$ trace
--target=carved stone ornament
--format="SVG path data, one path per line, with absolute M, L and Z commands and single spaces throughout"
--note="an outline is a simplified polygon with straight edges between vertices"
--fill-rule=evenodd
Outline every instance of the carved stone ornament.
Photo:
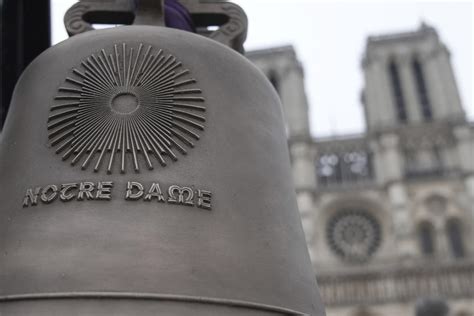
M 85 58 L 78 67 L 73 68 L 70 74 L 59 88 L 58 93 L 51 108 L 47 126 L 50 144 L 64 161 L 70 161 L 71 165 L 80 165 L 83 170 L 92 167 L 95 172 L 105 169 L 109 174 L 118 169 L 123 174 L 130 168 L 137 172 L 144 167 L 151 170 L 158 164 L 164 167 L 171 161 L 178 161 L 179 154 L 186 155 L 200 137 L 200 132 L 204 130 L 205 114 L 204 98 L 200 89 L 196 87 L 196 81 L 177 59 L 172 55 L 147 44 L 130 44 L 120 43 L 103 49 Z

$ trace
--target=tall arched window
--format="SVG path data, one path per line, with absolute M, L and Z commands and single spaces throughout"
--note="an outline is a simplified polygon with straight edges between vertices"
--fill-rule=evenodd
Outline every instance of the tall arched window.
M 397 117 L 400 122 L 407 122 L 407 113 L 406 108 L 401 81 L 399 73 L 398 68 L 394 60 L 393 60 L 388 64 L 388 69 L 391 82 L 392 92 L 393 97 L 395 102 L 396 110 Z
M 422 65 L 416 57 L 412 61 L 412 68 L 415 79 L 418 97 L 421 107 L 423 118 L 426 120 L 432 120 L 432 111 L 426 84 L 424 75 Z
M 423 254 L 429 256 L 434 254 L 435 252 L 435 232 L 434 228 L 432 224 L 428 222 L 423 222 L 419 224 L 418 230 L 420 246 L 421 250 Z
M 460 220 L 456 218 L 450 218 L 446 223 L 446 229 L 447 235 L 453 256 L 457 258 L 461 258 L 465 256 L 465 250 L 463 240 L 462 228 L 462 224 Z

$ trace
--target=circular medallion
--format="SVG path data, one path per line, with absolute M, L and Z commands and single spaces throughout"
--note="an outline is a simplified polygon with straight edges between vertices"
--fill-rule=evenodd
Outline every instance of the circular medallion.
M 104 169 L 109 173 L 117 169 L 124 173 L 131 169 L 137 172 L 144 166 L 151 170 L 158 164 L 164 167 L 170 162 L 178 160 L 179 154 L 186 155 L 200 137 L 200 132 L 204 131 L 205 113 L 204 99 L 196 81 L 175 57 L 149 45 L 139 44 L 118 44 L 91 55 L 83 60 L 79 66 L 73 69 L 59 89 L 51 108 L 48 123 L 49 142 L 63 160 L 68 161 L 73 165 L 80 165 L 83 170 L 92 167 L 95 172 Z
M 364 262 L 376 251 L 379 246 L 381 237 L 381 229 L 377 219 L 368 212 L 361 210 L 343 210 L 334 215 L 329 221 L 327 232 L 329 242 L 332 250 L 341 257 L 349 261 L 356 262 Z

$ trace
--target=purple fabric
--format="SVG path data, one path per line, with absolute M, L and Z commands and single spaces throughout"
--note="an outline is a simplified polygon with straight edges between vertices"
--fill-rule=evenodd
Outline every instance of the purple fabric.
M 186 8 L 180 3 L 176 0 L 164 0 L 165 8 L 165 24 L 167 27 L 174 28 L 191 32 L 195 32 L 195 27 L 190 14 Z

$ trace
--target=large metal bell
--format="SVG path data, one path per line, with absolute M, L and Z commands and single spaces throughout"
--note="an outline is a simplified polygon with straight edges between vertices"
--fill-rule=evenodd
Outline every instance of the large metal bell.
M 13 315 L 324 315 L 304 238 L 291 179 L 289 158 L 279 99 L 264 75 L 240 54 L 217 42 L 192 33 L 156 26 L 124 26 L 118 28 L 87 32 L 75 36 L 47 50 L 26 69 L 16 87 L 0 144 L 0 315 Z

